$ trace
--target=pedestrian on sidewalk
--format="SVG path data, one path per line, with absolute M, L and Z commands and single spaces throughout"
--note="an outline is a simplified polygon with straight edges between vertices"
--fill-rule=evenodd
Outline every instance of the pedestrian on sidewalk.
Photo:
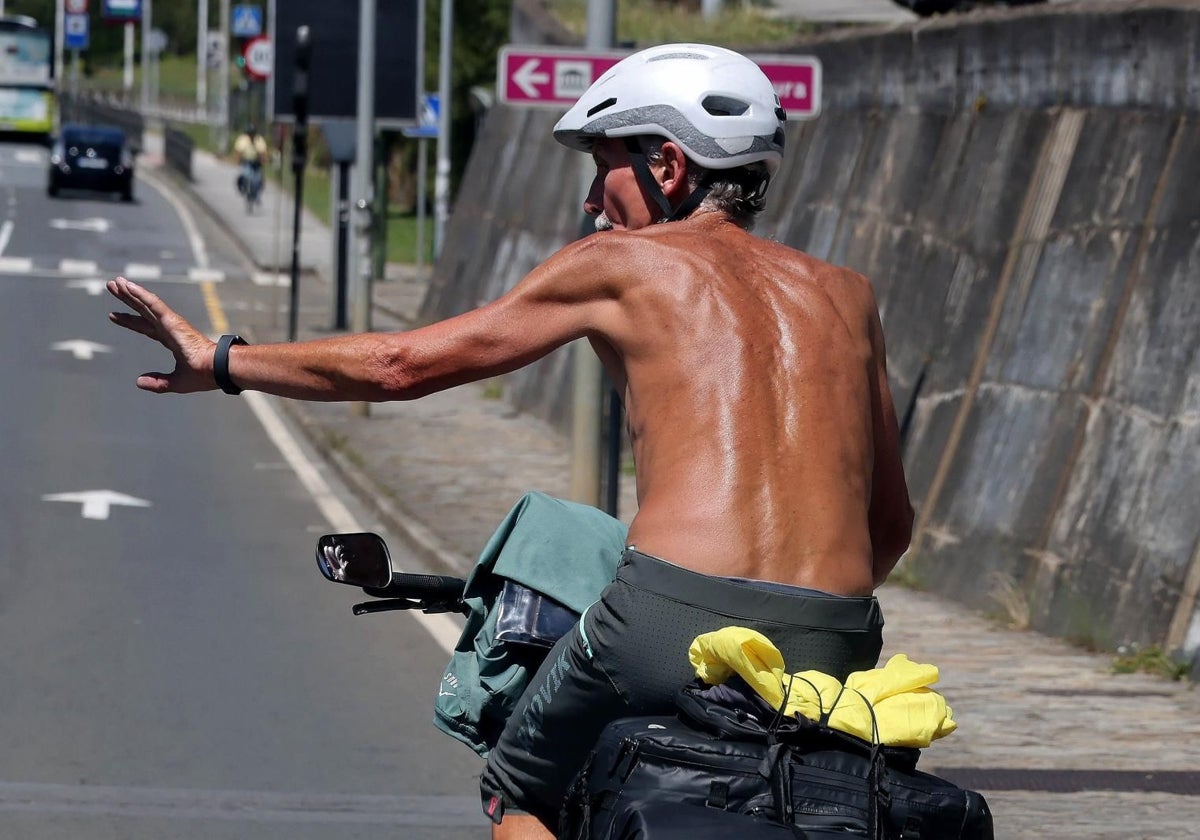
M 137 387 L 156 393 L 257 390 L 303 400 L 403 400 L 512 371 L 575 339 L 588 338 L 624 399 L 635 462 L 639 507 L 614 581 L 550 654 L 490 754 L 480 784 L 496 837 L 550 837 L 566 787 L 607 722 L 626 715 L 671 713 L 675 692 L 692 676 L 686 650 L 695 636 L 733 623 L 760 630 L 782 651 L 789 670 L 819 669 L 838 677 L 876 665 L 882 642 L 882 616 L 873 594 L 908 546 L 913 518 L 898 446 L 898 427 L 885 369 L 884 339 L 873 291 L 865 277 L 748 232 L 782 161 L 786 118 L 769 80 L 753 62 L 730 50 L 700 45 L 667 45 L 632 54 L 603 75 L 554 128 L 557 141 L 592 155 L 597 171 L 584 205 L 599 232 L 558 250 L 502 297 L 466 314 L 409 332 L 342 336 L 298 343 L 248 346 L 232 335 L 213 343 L 148 290 L 118 277 L 107 288 L 133 311 L 111 313 L 113 322 L 160 342 L 174 356 L 174 370 L 138 376 Z

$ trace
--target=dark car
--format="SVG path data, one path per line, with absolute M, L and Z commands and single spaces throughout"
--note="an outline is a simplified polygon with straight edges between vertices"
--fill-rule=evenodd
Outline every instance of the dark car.
M 123 131 L 116 127 L 69 124 L 64 126 L 52 146 L 47 191 L 50 196 L 57 196 L 61 189 L 83 189 L 119 193 L 123 201 L 133 201 L 134 154 Z

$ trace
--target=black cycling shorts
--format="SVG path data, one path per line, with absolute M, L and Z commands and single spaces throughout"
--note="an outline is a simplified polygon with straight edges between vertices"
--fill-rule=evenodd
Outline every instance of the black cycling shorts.
M 554 829 L 563 797 L 606 724 L 620 717 L 674 713 L 677 692 L 696 677 L 687 653 L 695 636 L 733 625 L 759 630 L 781 651 L 788 671 L 816 669 L 843 679 L 851 672 L 875 667 L 882 647 L 883 614 L 875 597 L 844 597 L 803 589 L 702 575 L 628 548 L 612 582 L 569 633 L 554 646 L 522 696 L 490 756 L 480 781 L 484 811 L 498 824 L 505 812 L 529 813 Z

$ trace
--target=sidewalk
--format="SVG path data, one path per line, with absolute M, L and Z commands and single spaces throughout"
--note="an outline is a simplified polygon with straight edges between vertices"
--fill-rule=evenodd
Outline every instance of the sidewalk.
M 939 688 L 953 707 L 960 731 L 925 751 L 922 767 L 984 792 L 995 814 L 998 838 L 1183 838 L 1196 836 L 1200 818 L 1200 689 L 1145 675 L 1112 675 L 1110 655 L 1088 652 L 1034 633 L 1012 630 L 932 596 L 889 584 L 879 592 L 887 620 L 885 657 L 898 651 L 941 668 Z M 282 402 L 333 466 L 377 513 L 392 536 L 410 543 L 430 562 L 462 573 L 513 502 L 528 488 L 567 496 L 568 441 L 534 418 L 517 415 L 483 382 L 408 403 L 373 405 L 365 418 L 346 405 Z M 269 185 L 261 211 L 249 217 L 236 199 L 234 166 L 198 152 L 191 186 L 163 172 L 161 180 L 178 185 L 265 270 L 276 266 L 275 187 Z M 230 278 L 217 289 L 232 329 L 260 342 L 286 338 L 288 287 Z M 303 221 L 300 338 L 328 335 L 332 316 L 329 231 L 313 218 Z M 411 268 L 390 265 L 387 280 L 375 284 L 374 329 L 405 329 L 419 305 L 423 284 Z M 627 520 L 635 508 L 631 487 L 622 487 L 621 516 Z M 291 210 L 287 208 L 283 252 L 290 261 Z

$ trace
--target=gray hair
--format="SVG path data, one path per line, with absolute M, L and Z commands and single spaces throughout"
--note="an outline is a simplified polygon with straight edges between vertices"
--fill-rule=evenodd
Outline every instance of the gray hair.
M 709 186 L 709 192 L 696 209 L 697 211 L 714 209 L 725 213 L 737 225 L 748 230 L 752 228 L 757 216 L 765 207 L 765 195 L 770 174 L 765 163 L 757 162 L 732 169 L 713 169 L 701 166 L 689 158 L 687 172 L 688 184 L 693 190 L 703 185 Z M 661 149 L 667 138 L 655 136 L 639 137 L 640 144 L 648 162 L 654 164 L 662 164 Z

